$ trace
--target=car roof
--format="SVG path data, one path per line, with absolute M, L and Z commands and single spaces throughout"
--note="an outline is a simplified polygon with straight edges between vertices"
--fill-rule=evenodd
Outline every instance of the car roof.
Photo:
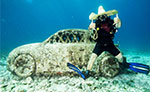
M 44 44 L 48 43 L 52 43 L 50 44 L 57 43 L 87 43 L 96 42 L 91 38 L 90 33 L 88 30 L 84 29 L 62 29 L 64 30 L 59 30 L 59 31 L 52 35 L 42 43 L 46 43 Z

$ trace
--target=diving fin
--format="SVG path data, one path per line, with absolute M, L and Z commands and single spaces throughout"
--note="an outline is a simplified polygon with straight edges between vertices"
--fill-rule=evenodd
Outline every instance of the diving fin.
M 137 72 L 147 74 L 150 72 L 150 66 L 144 64 L 138 63 L 128 63 L 129 65 L 128 69 L 129 67 L 129 69 L 134 71 Z
M 147 74 L 150 72 L 150 66 L 148 65 L 143 64 L 139 63 L 128 63 L 125 56 L 124 58 L 123 56 L 123 63 L 120 63 L 120 64 L 123 68 L 127 68 L 135 72 Z
M 75 66 L 73 64 L 67 63 L 67 65 L 68 67 L 76 72 L 85 80 L 85 75 Z

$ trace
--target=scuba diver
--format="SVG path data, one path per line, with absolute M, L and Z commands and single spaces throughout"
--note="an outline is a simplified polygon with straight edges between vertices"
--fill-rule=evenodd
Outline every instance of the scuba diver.
M 87 77 L 89 77 L 89 73 L 92 69 L 93 64 L 97 57 L 98 56 L 104 51 L 106 51 L 110 53 L 117 58 L 120 64 L 121 68 L 125 69 L 126 68 L 130 69 L 136 72 L 147 74 L 149 73 L 150 69 L 148 65 L 146 65 L 138 63 L 128 63 L 126 62 L 126 58 L 124 57 L 123 56 L 119 49 L 114 45 L 113 39 L 115 34 L 118 30 L 117 29 L 121 27 L 121 22 L 118 16 L 118 12 L 115 10 L 111 10 L 106 12 L 103 7 L 104 6 L 99 6 L 98 10 L 98 14 L 92 13 L 90 14 L 89 19 L 92 21 L 90 25 L 89 26 L 89 30 L 91 30 L 95 31 L 95 34 L 93 38 L 95 39 L 97 43 L 96 44 L 92 54 L 89 60 L 87 68 L 85 75 Z M 116 17 L 113 19 L 112 20 L 110 16 L 115 15 L 116 13 Z
M 97 57 L 98 56 L 104 51 L 107 51 L 116 57 L 121 64 L 123 61 L 123 56 L 121 52 L 119 50 L 114 44 L 113 40 L 114 36 L 117 31 L 117 29 L 121 27 L 121 22 L 118 16 L 118 14 L 116 14 L 116 18 L 115 16 L 114 20 L 110 18 L 110 15 L 109 14 L 113 15 L 113 14 L 117 13 L 117 11 L 107 12 L 106 13 L 103 7 L 104 6 L 100 6 L 98 9 L 98 15 L 97 15 L 93 13 L 90 14 L 89 19 L 92 20 L 91 24 L 89 26 L 89 30 L 93 30 L 96 35 L 92 38 L 95 39 L 97 43 L 96 44 L 92 54 L 88 63 L 87 70 L 90 71 L 91 71 L 93 64 Z
M 148 65 L 146 65 L 138 63 L 128 63 L 126 62 L 126 58 L 124 57 L 123 56 L 119 49 L 114 45 L 113 39 L 115 34 L 118 30 L 117 29 L 121 27 L 121 22 L 118 16 L 118 11 L 114 10 L 107 11 L 107 12 L 104 10 L 103 6 L 99 6 L 98 10 L 98 14 L 96 14 L 92 12 L 89 17 L 89 18 L 91 21 L 90 26 L 89 24 L 89 29 L 90 31 L 91 29 L 94 34 L 93 38 L 96 42 L 95 48 L 94 48 L 88 63 L 86 71 L 81 72 L 77 67 L 69 63 L 67 63 L 67 66 L 71 69 L 75 71 L 79 74 L 80 74 L 83 79 L 85 79 L 89 77 L 90 75 L 91 69 L 92 71 L 92 67 L 94 63 L 94 62 L 99 55 L 104 51 L 106 51 L 110 53 L 117 58 L 120 64 L 124 69 L 127 68 L 132 70 L 136 72 L 147 74 L 149 73 L 150 69 Z M 115 19 L 111 19 L 112 14 L 113 15 L 117 15 L 113 18 Z

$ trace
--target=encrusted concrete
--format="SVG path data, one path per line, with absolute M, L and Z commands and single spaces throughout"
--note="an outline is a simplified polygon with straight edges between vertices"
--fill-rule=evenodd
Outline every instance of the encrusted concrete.
M 36 43 L 24 45 L 17 48 L 12 51 L 9 55 L 7 60 L 8 64 L 8 69 L 16 74 L 21 77 L 27 77 L 33 75 L 67 75 L 69 76 L 75 73 L 67 67 L 67 62 L 69 62 L 75 65 L 81 69 L 85 69 L 95 44 L 94 40 L 92 39 L 89 31 L 88 30 L 78 29 L 68 29 L 64 30 L 61 30 L 51 36 L 43 42 L 41 43 Z M 97 70 L 97 73 L 101 73 L 103 76 L 112 77 L 113 77 L 118 74 L 119 70 L 119 64 L 115 58 L 110 54 L 109 53 L 105 53 L 101 55 L 97 59 L 96 63 L 100 65 L 95 66 Z

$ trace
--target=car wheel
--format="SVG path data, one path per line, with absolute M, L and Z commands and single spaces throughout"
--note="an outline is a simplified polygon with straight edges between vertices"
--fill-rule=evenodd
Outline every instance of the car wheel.
M 35 62 L 34 57 L 33 59 L 32 55 L 25 53 L 21 53 L 23 54 L 19 54 L 15 57 L 14 64 L 14 71 L 18 76 L 23 77 L 27 77 L 32 75 L 33 73 L 34 75 L 36 65 Z

